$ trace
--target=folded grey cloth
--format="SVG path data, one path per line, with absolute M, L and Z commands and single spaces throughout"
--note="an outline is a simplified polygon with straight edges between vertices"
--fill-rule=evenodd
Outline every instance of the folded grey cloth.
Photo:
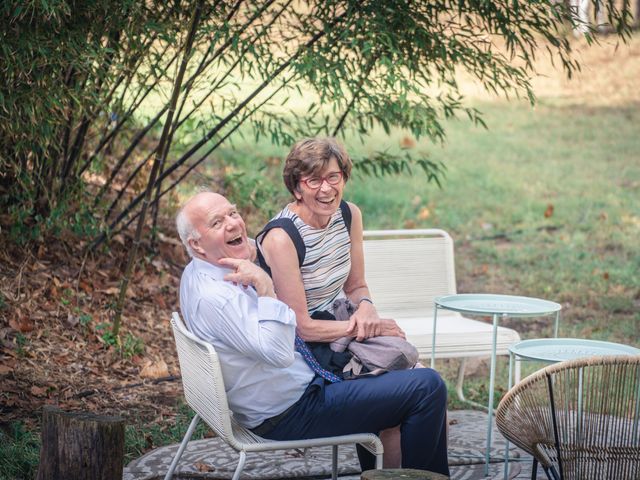
M 343 378 L 348 379 L 353 379 L 364 376 L 378 375 L 388 371 L 412 368 L 417 364 L 419 356 L 417 349 L 403 338 L 394 336 L 380 336 L 367 339 L 361 342 L 354 341 L 354 337 L 343 337 L 331 343 L 331 350 L 341 352 L 347 349 L 354 355 L 343 371 Z M 333 308 L 336 320 L 348 320 L 358 307 L 348 299 L 342 298 L 334 301 Z
M 347 298 L 338 298 L 333 303 L 333 312 L 336 320 L 349 320 L 352 314 L 357 310 L 357 306 Z M 351 337 L 345 336 L 330 343 L 330 348 L 335 352 L 344 352 L 347 348 L 349 344 L 355 337 Z

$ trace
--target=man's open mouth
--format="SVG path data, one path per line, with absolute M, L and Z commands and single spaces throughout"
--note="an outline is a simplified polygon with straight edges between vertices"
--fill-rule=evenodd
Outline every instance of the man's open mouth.
M 234 246 L 240 245 L 242 242 L 242 237 L 240 236 L 227 242 L 227 244 Z

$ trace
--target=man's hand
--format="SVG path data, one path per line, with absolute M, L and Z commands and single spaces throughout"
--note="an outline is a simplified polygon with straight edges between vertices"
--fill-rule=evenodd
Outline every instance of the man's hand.
M 368 302 L 361 302 L 355 313 L 351 316 L 350 320 L 355 321 L 357 329 L 356 332 L 356 341 L 362 341 L 368 338 L 379 336 L 397 336 L 405 338 L 405 334 L 393 319 L 380 319 L 374 305 Z
M 266 296 L 276 298 L 272 281 L 265 271 L 250 261 L 245 259 L 223 258 L 219 260 L 220 265 L 227 266 L 235 271 L 224 276 L 224 280 L 245 286 L 252 286 L 256 289 L 258 296 Z

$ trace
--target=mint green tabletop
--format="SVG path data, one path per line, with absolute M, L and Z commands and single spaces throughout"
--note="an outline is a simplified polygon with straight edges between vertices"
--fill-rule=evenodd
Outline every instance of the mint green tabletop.
M 539 339 L 525 340 L 517 343 L 509 347 L 509 351 L 518 357 L 549 362 L 557 362 L 586 357 L 613 355 L 640 355 L 640 349 L 630 346 L 622 344 L 604 341 L 569 338 L 552 338 L 550 339 Z
M 457 294 L 437 297 L 434 300 L 436 306 L 445 309 L 469 314 L 484 315 L 505 315 L 511 317 L 526 317 L 546 315 L 558 312 L 562 308 L 560 304 L 542 299 L 519 296 L 491 294 Z

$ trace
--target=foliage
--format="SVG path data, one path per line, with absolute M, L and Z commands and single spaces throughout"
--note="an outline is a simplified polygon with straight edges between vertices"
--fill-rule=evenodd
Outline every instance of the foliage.
M 14 480 L 21 479 L 30 479 L 35 478 L 39 459 L 40 439 L 36 433 L 28 430 L 22 422 L 12 422 L 7 425 L 5 429 L 0 430 L 0 479 Z
M 438 142 L 445 136 L 441 120 L 462 113 L 475 122 L 481 122 L 478 110 L 465 106 L 455 78 L 456 69 L 464 69 L 488 90 L 509 97 L 519 95 L 534 101 L 529 78 L 541 44 L 570 74 L 577 68 L 569 43 L 563 36 L 565 23 L 574 21 L 564 1 L 514 2 L 503 0 L 489 2 L 313 1 L 301 6 L 288 0 L 238 2 L 220 0 L 206 4 L 167 143 L 174 146 L 154 185 L 154 204 L 245 125 L 250 126 L 255 139 L 266 138 L 277 144 L 289 144 L 304 134 L 364 135 L 379 125 L 387 132 L 394 127 L 406 128 L 415 138 L 426 137 Z M 3 77 L 0 83 L 0 202 L 9 208 L 9 223 L 30 226 L 51 222 L 51 228 L 80 205 L 86 205 L 96 220 L 87 234 L 95 234 L 96 227 L 111 233 L 129 225 L 142 207 L 150 161 L 157 148 L 156 132 L 169 107 L 168 94 L 194 2 L 112 0 L 36 2 L 6 1 L 0 11 L 4 27 L 0 50 Z M 605 2 L 608 22 L 623 36 L 629 20 L 629 11 L 616 9 L 613 2 Z M 442 173 L 429 161 L 419 164 L 433 180 Z

